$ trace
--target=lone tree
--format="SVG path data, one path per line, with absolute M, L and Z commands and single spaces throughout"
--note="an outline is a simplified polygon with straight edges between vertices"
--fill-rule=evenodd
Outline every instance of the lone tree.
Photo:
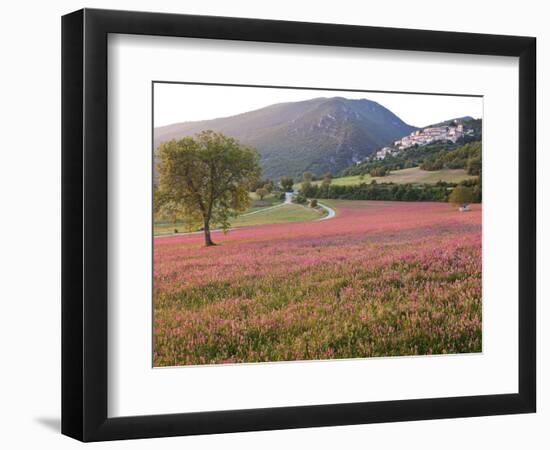
M 292 177 L 285 176 L 280 179 L 280 183 L 282 188 L 285 192 L 291 192 L 293 189 L 294 181 Z
M 265 188 L 260 188 L 255 191 L 256 195 L 261 199 L 259 200 L 263 200 L 265 196 L 267 196 L 269 193 L 267 189 Z
M 327 172 L 324 176 L 321 186 L 326 189 L 331 185 L 332 181 L 332 174 L 329 172 Z
M 307 197 L 307 193 L 311 190 L 312 186 L 312 183 L 309 181 L 307 180 L 302 182 L 300 188 L 299 193 Z
M 472 189 L 468 187 L 459 185 L 454 188 L 449 197 L 449 202 L 457 206 L 464 207 L 471 203 L 475 202 L 475 197 L 474 193 Z
M 171 140 L 160 145 L 158 152 L 158 185 L 155 194 L 155 208 L 160 210 L 168 201 L 180 206 L 190 224 L 203 226 L 206 247 L 214 244 L 210 235 L 211 224 L 217 224 L 225 230 L 229 227 L 229 218 L 246 209 L 250 204 L 249 192 L 260 176 L 259 156 L 255 149 L 240 144 L 237 140 L 209 130 L 180 140 Z

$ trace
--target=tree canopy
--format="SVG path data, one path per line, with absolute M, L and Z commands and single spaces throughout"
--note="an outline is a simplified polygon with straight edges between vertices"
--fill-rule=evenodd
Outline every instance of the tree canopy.
M 229 228 L 229 218 L 249 207 L 250 203 L 249 192 L 260 177 L 259 155 L 255 149 L 243 145 L 231 137 L 210 130 L 199 133 L 193 137 L 188 137 L 178 140 L 172 140 L 161 144 L 158 151 L 158 181 L 155 193 L 155 206 L 157 210 L 168 204 L 177 205 L 184 213 L 189 224 L 203 225 L 206 246 L 213 245 L 210 233 L 213 224 L 225 229 Z
M 255 191 L 256 195 L 261 199 L 259 200 L 263 200 L 263 198 L 269 194 L 269 191 L 265 188 L 259 188 Z
M 313 174 L 311 172 L 307 171 L 303 173 L 303 177 L 302 177 L 304 182 L 311 182 L 313 179 Z
M 280 183 L 282 188 L 285 192 L 291 192 L 293 189 L 294 181 L 292 177 L 285 176 L 280 179 Z
M 330 172 L 326 172 L 328 173 L 325 173 L 322 183 L 322 186 L 326 188 L 331 185 L 332 181 L 332 175 Z
M 472 188 L 460 185 L 455 187 L 449 197 L 449 202 L 456 205 L 464 205 L 475 202 L 476 199 Z

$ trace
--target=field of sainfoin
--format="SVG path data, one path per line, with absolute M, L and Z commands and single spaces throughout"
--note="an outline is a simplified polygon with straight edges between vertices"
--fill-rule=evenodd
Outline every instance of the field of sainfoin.
M 214 233 L 213 237 L 219 246 L 204 248 L 202 234 L 155 238 L 154 246 L 154 366 L 320 359 L 475 352 L 481 352 L 481 205 L 474 205 L 471 212 L 461 213 L 446 203 L 339 201 L 333 203 L 338 211 L 335 218 L 323 221 L 267 225 L 232 230 L 228 234 Z

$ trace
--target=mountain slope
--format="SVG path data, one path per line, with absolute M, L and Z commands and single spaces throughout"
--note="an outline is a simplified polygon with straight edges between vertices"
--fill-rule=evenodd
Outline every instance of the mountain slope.
M 266 177 L 275 178 L 285 175 L 297 176 L 308 170 L 319 175 L 330 170 L 334 173 L 367 156 L 381 147 L 415 130 L 390 111 L 378 103 L 366 99 L 356 100 L 335 97 L 333 98 L 317 98 L 305 101 L 276 104 L 257 110 L 229 117 L 197 122 L 187 122 L 156 128 L 154 143 L 156 149 L 161 142 L 192 135 L 200 131 L 211 129 L 236 138 L 242 142 L 257 148 L 261 156 L 261 163 Z

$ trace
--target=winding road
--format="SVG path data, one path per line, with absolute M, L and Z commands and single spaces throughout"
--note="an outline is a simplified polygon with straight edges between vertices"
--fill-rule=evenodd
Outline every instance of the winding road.
M 248 216 L 278 208 L 288 204 L 292 204 L 292 199 L 293 195 L 297 194 L 297 192 L 285 192 L 285 199 L 283 203 L 275 205 L 270 207 L 264 208 L 241 215 L 244 216 Z M 324 204 L 318 202 L 318 206 L 319 206 L 327 211 L 327 215 L 321 218 L 316 220 L 326 220 L 335 217 L 336 213 L 334 209 Z
M 319 202 L 318 201 L 318 206 L 319 206 L 326 210 L 328 214 L 325 216 L 319 219 L 316 220 L 320 221 L 330 219 L 331 219 L 336 216 L 336 213 L 334 209 L 326 205 Z
M 248 216 L 274 209 L 279 208 L 285 205 L 289 204 L 293 204 L 292 199 L 296 192 L 285 192 L 285 198 L 284 202 L 273 206 L 261 209 L 248 213 L 241 215 L 244 216 Z M 318 202 L 318 206 L 326 210 L 327 211 L 327 215 L 318 219 L 313 220 L 315 221 L 321 221 L 331 219 L 336 216 L 336 211 L 332 208 L 322 203 Z M 172 234 L 167 234 L 157 235 L 153 237 L 156 238 L 174 236 L 190 235 L 197 234 L 202 234 L 204 231 L 195 231 L 191 232 Z M 254 226 L 244 226 L 246 227 L 229 228 L 227 231 L 246 228 L 251 228 Z M 219 229 L 210 230 L 212 233 L 220 231 L 224 231 Z
M 318 206 L 319 206 L 327 211 L 327 215 L 321 218 L 317 219 L 317 221 L 328 220 L 326 219 L 331 219 L 335 217 L 336 213 L 334 209 L 326 205 L 319 202 L 318 201 Z M 285 200 L 284 204 L 288 204 L 292 203 L 292 199 L 293 195 L 297 195 L 299 193 L 296 191 L 292 192 L 286 192 L 285 195 Z

